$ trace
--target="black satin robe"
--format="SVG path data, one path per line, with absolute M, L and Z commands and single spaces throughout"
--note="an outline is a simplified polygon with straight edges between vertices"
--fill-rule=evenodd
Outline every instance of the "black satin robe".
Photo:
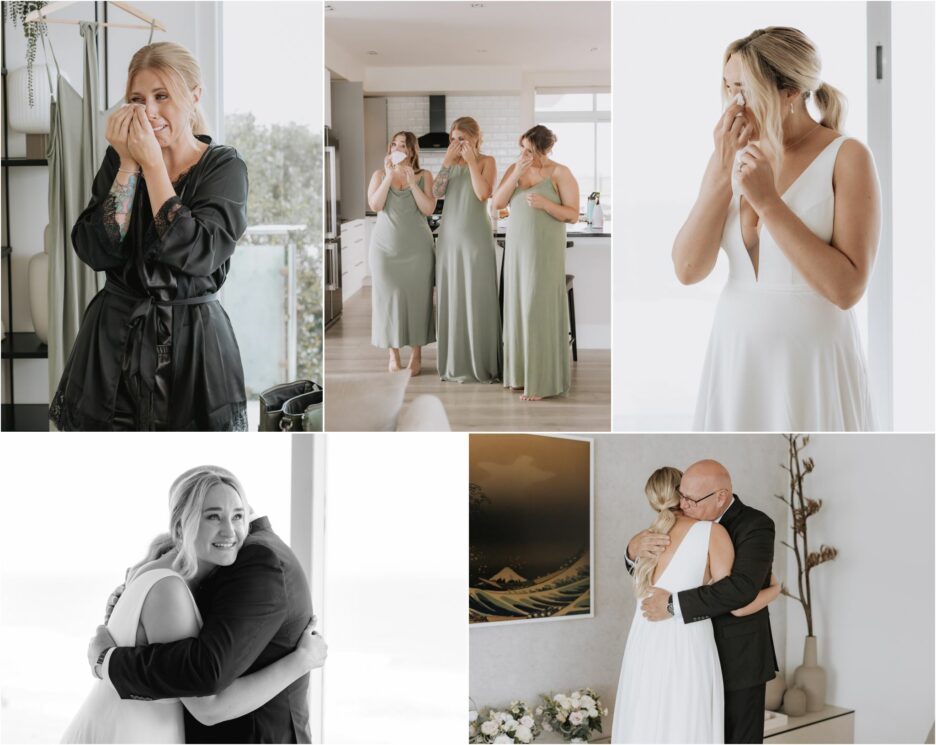
M 247 227 L 246 208 L 248 184 L 247 167 L 234 148 L 213 144 L 207 135 L 198 138 L 210 145 L 197 163 L 174 183 L 176 192 L 153 217 L 145 182 L 141 177 L 135 193 L 126 236 L 121 242 L 109 193 L 119 166 L 119 155 L 110 146 L 93 184 L 92 199 L 72 229 L 72 242 L 78 257 L 93 269 L 106 272 L 106 284 L 88 306 L 50 409 L 50 418 L 60 430 L 160 430 L 245 431 L 247 427 L 245 388 L 239 350 L 228 315 L 213 296 L 223 286 L 235 246 Z

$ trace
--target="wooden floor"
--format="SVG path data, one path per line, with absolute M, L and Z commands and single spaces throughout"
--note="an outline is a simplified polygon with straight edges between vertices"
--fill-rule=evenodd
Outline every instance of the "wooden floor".
M 435 395 L 443 402 L 453 431 L 550 431 L 589 432 L 610 430 L 611 388 L 611 350 L 578 350 L 578 361 L 572 363 L 572 385 L 569 395 L 535 402 L 521 402 L 516 392 L 510 392 L 499 384 L 463 384 L 441 381 L 436 373 L 436 344 L 423 348 L 423 373 L 409 382 L 405 403 L 422 394 Z M 329 375 L 335 373 L 382 371 L 387 369 L 387 351 L 370 345 L 371 318 L 370 287 L 365 287 L 345 303 L 342 318 L 325 332 L 325 388 L 327 392 Z M 404 366 L 408 358 L 408 348 L 401 355 Z

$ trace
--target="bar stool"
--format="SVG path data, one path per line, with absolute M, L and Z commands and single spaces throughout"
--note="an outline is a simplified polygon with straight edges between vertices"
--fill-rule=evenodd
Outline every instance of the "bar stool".
M 572 349 L 573 361 L 577 361 L 577 342 L 574 301 L 574 275 L 566 274 L 565 278 L 570 324 L 569 338 Z M 503 323 L 504 281 L 504 263 L 506 248 L 506 244 L 505 239 L 496 239 L 497 246 L 503 250 L 499 280 L 499 289 L 498 294 L 502 325 Z M 567 240 L 566 245 L 567 250 L 575 245 L 573 240 Z
M 577 361 L 577 342 L 575 316 L 574 297 L 574 289 L 573 284 L 575 275 L 565 274 L 570 324 L 570 341 L 572 348 L 573 361 Z

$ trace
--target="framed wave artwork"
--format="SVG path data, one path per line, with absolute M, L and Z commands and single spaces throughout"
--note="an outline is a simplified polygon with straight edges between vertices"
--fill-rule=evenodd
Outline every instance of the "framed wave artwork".
M 580 437 L 515 434 L 476 434 L 469 438 L 469 493 L 470 509 L 469 578 L 469 622 L 473 624 L 494 624 L 584 618 L 593 616 L 593 439 Z

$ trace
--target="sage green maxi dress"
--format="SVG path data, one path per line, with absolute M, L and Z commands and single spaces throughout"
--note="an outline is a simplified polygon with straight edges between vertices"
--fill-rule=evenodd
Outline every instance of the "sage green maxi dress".
M 406 346 L 423 346 L 435 341 L 433 302 L 434 258 L 432 233 L 409 188 L 398 190 L 390 187 L 383 209 L 379 212 L 369 248 L 369 260 L 372 277 L 372 345 L 384 348 L 400 348 Z M 417 180 L 417 188 L 423 189 L 424 177 Z
M 495 382 L 501 379 L 502 348 L 494 237 L 486 202 L 479 201 L 474 191 L 468 166 L 457 165 L 450 168 L 436 250 L 436 276 L 438 315 L 438 373 L 443 380 L 462 382 Z
M 524 395 L 543 397 L 559 395 L 569 390 L 571 377 L 568 339 L 569 321 L 565 282 L 566 224 L 550 216 L 546 211 L 528 206 L 527 195 L 536 192 L 558 205 L 562 202 L 550 177 L 530 187 L 516 190 L 510 199 L 510 215 L 506 238 L 504 268 L 504 386 L 524 389 Z

